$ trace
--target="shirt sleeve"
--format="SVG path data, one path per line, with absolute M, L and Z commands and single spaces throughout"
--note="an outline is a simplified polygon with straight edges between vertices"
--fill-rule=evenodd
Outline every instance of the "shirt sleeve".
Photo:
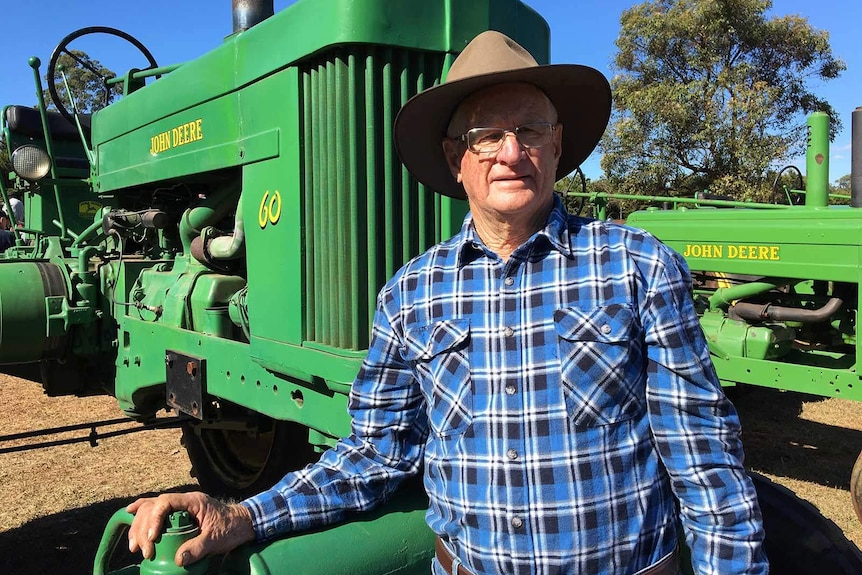
M 400 341 L 392 326 L 398 323 L 384 311 L 381 295 L 378 300 L 369 351 L 351 390 L 349 404 L 352 433 L 323 454 L 319 461 L 286 476 L 272 488 L 241 503 L 250 510 L 257 539 L 264 540 L 286 533 L 316 528 L 342 520 L 351 512 L 370 509 L 388 497 L 404 479 L 417 474 L 420 470 L 428 427 L 422 394 L 410 368 L 402 359 Z
M 648 285 L 642 316 L 647 349 L 647 400 L 650 423 L 660 457 L 670 477 L 673 490 L 679 501 L 682 521 L 696 574 L 764 574 L 769 571 L 763 544 L 762 519 L 753 484 L 744 470 L 740 423 L 735 409 L 721 389 L 691 297 L 689 272 L 682 257 L 659 244 L 659 256 L 647 280 Z

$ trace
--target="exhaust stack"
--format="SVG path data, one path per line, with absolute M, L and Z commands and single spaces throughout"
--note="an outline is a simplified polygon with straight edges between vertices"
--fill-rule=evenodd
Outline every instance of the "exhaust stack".
M 273 4 L 273 0 L 232 0 L 233 34 L 241 32 L 250 28 L 273 15 L 274 11 Z
M 852 114 L 851 127 L 851 207 L 862 207 L 862 107 L 857 107 Z

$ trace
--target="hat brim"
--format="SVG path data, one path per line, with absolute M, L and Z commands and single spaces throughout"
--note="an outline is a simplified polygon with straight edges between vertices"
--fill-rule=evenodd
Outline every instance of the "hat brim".
M 575 170 L 594 150 L 608 124 L 611 110 L 611 89 L 604 75 L 590 67 L 572 64 L 555 64 L 473 76 L 435 86 L 416 95 L 406 102 L 397 115 L 394 128 L 396 149 L 403 164 L 419 181 L 439 193 L 459 199 L 467 199 L 462 185 L 456 181 L 448 167 L 443 151 L 442 144 L 450 119 L 458 105 L 471 94 L 483 88 L 497 84 L 522 82 L 535 85 L 545 93 L 557 109 L 559 122 L 563 125 L 562 151 L 556 175 L 558 180 Z

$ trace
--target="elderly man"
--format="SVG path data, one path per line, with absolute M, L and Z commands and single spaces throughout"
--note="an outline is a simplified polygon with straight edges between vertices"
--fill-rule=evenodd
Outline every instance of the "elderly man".
M 687 271 L 680 257 L 645 233 L 625 227 L 570 216 L 552 190 L 555 179 L 572 171 L 594 149 L 609 119 L 611 93 L 604 77 L 594 69 L 573 65 L 541 66 L 521 47 L 500 33 L 487 32 L 474 39 L 454 62 L 446 82 L 409 100 L 396 119 L 396 140 L 403 163 L 422 182 L 441 193 L 467 199 L 471 210 L 459 234 L 407 263 L 381 290 L 369 353 L 351 392 L 352 433 L 314 465 L 288 476 L 270 490 L 237 505 L 225 505 L 200 494 L 162 496 L 130 505 L 139 516 L 130 531 L 130 547 L 152 554 L 152 540 L 165 513 L 178 507 L 192 510 L 202 523 L 203 535 L 180 550 L 178 560 L 187 561 L 249 541 L 338 521 L 349 511 L 367 509 L 390 494 L 402 480 L 421 471 L 430 500 L 427 522 L 439 537 L 434 574 L 554 573 L 677 574 L 677 527 L 680 517 L 697 573 L 766 573 L 762 526 L 754 490 L 743 469 L 738 419 L 717 381 L 690 297 Z

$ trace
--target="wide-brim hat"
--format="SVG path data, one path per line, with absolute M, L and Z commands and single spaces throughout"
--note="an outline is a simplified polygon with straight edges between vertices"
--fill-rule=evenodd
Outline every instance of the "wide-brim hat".
M 556 175 L 558 180 L 572 172 L 587 158 L 597 145 L 608 123 L 611 109 L 611 91 L 607 79 L 599 71 L 587 66 L 572 64 L 539 65 L 530 53 L 512 39 L 497 31 L 486 31 L 474 38 L 454 61 L 444 83 L 430 88 L 409 99 L 400 110 L 395 121 L 395 144 L 402 163 L 423 184 L 442 194 L 461 199 L 466 198 L 463 186 L 455 180 L 447 164 L 442 145 L 450 119 L 459 104 L 472 93 L 491 85 L 507 83 L 530 83 L 544 92 L 556 108 L 559 120 L 563 125 L 562 151 Z

